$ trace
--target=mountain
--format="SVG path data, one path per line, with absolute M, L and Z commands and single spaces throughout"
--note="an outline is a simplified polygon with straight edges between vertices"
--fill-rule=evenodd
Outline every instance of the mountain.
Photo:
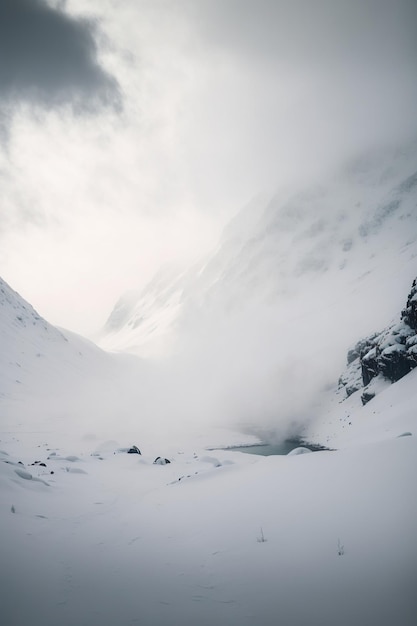
M 329 324 L 339 319 L 344 328 L 347 342 L 352 342 L 357 334 L 367 334 L 376 326 L 385 326 L 395 313 L 395 304 L 403 295 L 416 273 L 417 260 L 417 143 L 401 149 L 381 151 L 357 159 L 328 179 L 297 192 L 281 192 L 268 199 L 260 197 L 243 209 L 226 228 L 217 248 L 211 256 L 187 272 L 161 271 L 143 292 L 124 295 L 116 305 L 99 339 L 100 345 L 113 350 L 126 350 L 142 355 L 160 356 L 174 351 L 179 332 L 195 325 L 201 332 L 209 326 L 213 317 L 239 315 L 245 310 L 278 311 L 283 324 L 296 319 L 314 325 L 321 312 L 329 311 Z
M 0 281 L 0 495 L 2 620 L 6 624 L 83 625 L 215 623 L 248 626 L 299 625 L 412 626 L 415 622 L 415 585 L 417 502 L 415 498 L 417 370 L 415 366 L 416 328 L 416 177 L 408 174 L 403 155 L 382 179 L 367 163 L 362 179 L 355 169 L 353 187 L 346 172 L 340 181 L 290 198 L 257 203 L 231 223 L 211 260 L 185 274 L 157 278 L 141 296 L 133 294 L 120 303 L 107 326 L 107 336 L 141 346 L 158 335 L 160 346 L 171 336 L 172 357 L 144 364 L 135 356 L 109 354 L 70 332 L 54 328 L 4 282 Z M 286 455 L 258 456 L 226 446 L 260 441 L 253 434 L 274 440 L 290 434 L 303 435 L 305 444 Z M 339 366 L 349 343 L 348 366 L 337 385 Z M 329 449 L 311 453 L 307 442 L 325 444 Z M 235 424 L 253 435 L 226 431 Z M 363 396 L 377 379 L 374 398 Z M 133 443 L 142 453 L 126 454 Z
M 413 282 L 403 308 L 395 320 L 386 328 L 358 341 L 348 352 L 346 366 L 337 383 L 321 397 L 321 403 L 312 419 L 304 424 L 303 435 L 309 442 L 319 438 L 320 442 L 335 446 L 346 445 L 355 437 L 364 440 L 373 441 L 393 434 L 410 436 L 415 428 L 414 398 L 416 393 L 417 357 L 417 277 Z
M 138 359 L 108 354 L 91 342 L 69 331 L 57 329 L 40 316 L 37 311 L 7 284 L 4 280 L 0 279 L 0 386 L 1 422 L 3 430 L 17 432 L 22 428 L 27 430 L 31 423 L 36 430 L 84 434 L 91 429 L 105 430 L 117 414 L 128 416 L 132 411 L 132 377 L 139 379 L 142 369 Z
M 97 340 L 100 346 L 107 350 L 131 352 L 145 357 L 163 354 L 172 337 L 172 330 L 179 315 L 183 299 L 183 295 L 189 276 L 189 271 L 164 267 L 143 290 L 130 292 L 122 296 L 116 304 L 113 310 Z
M 322 391 L 333 386 L 344 366 L 346 351 L 359 340 L 388 326 L 397 316 L 399 303 L 404 302 L 417 272 L 417 146 L 416 142 L 400 149 L 389 149 L 368 154 L 351 162 L 320 183 L 313 184 L 300 191 L 284 190 L 269 198 L 259 197 L 242 210 L 227 226 L 216 249 L 208 258 L 186 272 L 161 273 L 140 294 L 131 294 L 116 305 L 100 341 L 101 346 L 156 357 L 166 374 L 165 396 L 175 419 L 187 415 L 189 420 L 213 420 L 240 429 L 251 429 L 256 425 L 256 434 L 271 433 L 278 439 L 299 431 L 301 425 L 317 413 Z
M 363 405 L 370 401 L 384 382 L 388 381 L 392 383 L 399 380 L 417 366 L 417 278 L 413 283 L 400 319 L 381 332 L 360 340 L 348 353 L 348 367 L 339 380 L 340 386 L 345 388 L 348 397 L 362 388 L 361 398 Z
M 121 359 L 105 353 L 78 337 L 52 327 L 2 281 L 1 286 L 0 326 L 2 394 L 0 398 L 0 495 L 2 624 L 18 625 L 32 623 L 45 626 L 154 624 L 211 624 L 275 626 L 307 624 L 314 626 L 374 626 L 414 626 L 417 502 L 415 498 L 417 367 L 386 387 L 363 406 L 360 388 L 346 397 L 345 386 L 327 391 L 328 401 L 306 425 L 304 435 L 331 448 L 313 452 L 306 446 L 294 448 L 288 455 L 258 456 L 225 445 L 256 439 L 213 430 L 213 422 L 202 428 L 199 422 L 193 431 L 174 419 L 174 430 L 166 428 L 176 409 L 164 376 L 146 397 L 132 396 L 132 389 L 150 384 L 139 371 L 136 358 Z M 166 425 L 147 433 L 147 425 L 156 418 L 145 402 L 152 397 L 164 398 Z M 402 322 L 406 327 L 415 324 L 415 291 L 410 291 Z M 197 394 L 196 409 L 209 401 L 211 377 L 206 378 L 205 395 Z M 179 389 L 177 401 L 182 412 L 181 396 L 196 393 L 192 383 Z M 130 413 L 136 419 L 128 438 L 123 431 Z M 309 366 L 312 371 L 325 356 L 317 352 Z M 383 332 L 373 338 L 384 354 Z M 222 369 L 224 355 L 217 351 L 216 369 Z M 132 443 L 138 444 L 142 453 L 127 453 Z M 103 432 L 103 419 L 108 419 L 109 433 Z M 293 387 L 290 401 L 298 402 Z M 406 337 L 401 331 L 391 337 Z M 354 350 L 348 358 L 358 359 Z M 187 367 L 188 380 L 194 373 Z

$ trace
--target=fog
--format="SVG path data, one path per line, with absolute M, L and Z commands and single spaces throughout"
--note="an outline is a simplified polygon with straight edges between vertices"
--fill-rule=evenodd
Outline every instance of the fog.
M 0 211 L 0 262 L 3 276 L 51 322 L 91 336 L 103 325 L 116 300 L 127 290 L 144 286 L 161 264 L 179 261 L 188 264 L 214 246 L 225 223 L 255 194 L 313 178 L 355 153 L 389 140 L 400 141 L 414 129 L 417 99 L 415 26 L 416 12 L 413 0 L 288 2 L 280 1 L 245 2 L 136 0 L 119 3 L 112 0 L 72 0 L 57 2 L 3 2 L 1 26 L 8 34 L 0 38 L 0 113 L 6 138 L 0 156 L 2 199 Z
M 65 2 L 17 0 L 3 3 L 0 10 L 0 116 L 4 140 L 0 152 L 0 260 L 2 276 L 51 323 L 91 336 L 103 326 L 117 299 L 128 290 L 143 287 L 163 263 L 189 265 L 216 246 L 223 228 L 244 204 L 259 192 L 302 188 L 313 180 L 324 178 L 352 156 L 391 143 L 400 144 L 417 130 L 416 6 L 412 0 L 318 1 L 156 0 L 69 0 Z M 261 301 L 245 306 L 236 301 L 234 317 L 210 310 L 199 322 L 187 317 L 174 360 L 113 370 L 114 386 L 101 378 L 84 384 L 68 399 L 65 414 L 84 414 L 84 426 L 106 414 L 110 423 L 116 413 L 135 427 L 138 420 L 161 429 L 218 423 L 245 428 L 262 418 L 262 428 L 280 437 L 293 433 L 316 409 L 317 391 L 332 383 L 343 365 L 344 350 L 368 328 L 358 319 L 351 325 L 347 312 L 342 319 L 343 334 L 328 324 L 328 314 L 294 318 L 294 304 L 284 300 L 269 309 Z M 331 305 L 332 281 L 323 292 L 310 291 L 312 311 Z M 104 406 L 96 405 L 101 392 Z

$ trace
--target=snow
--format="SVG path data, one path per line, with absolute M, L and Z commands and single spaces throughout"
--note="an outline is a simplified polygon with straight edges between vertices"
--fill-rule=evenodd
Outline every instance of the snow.
M 303 446 L 299 446 L 290 451 L 287 455 L 288 456 L 295 456 L 303 454 L 307 454 L 313 452 L 308 448 Z
M 258 456 L 213 447 L 255 441 L 253 437 L 217 429 L 175 432 L 148 429 L 139 422 L 127 440 L 117 419 L 113 421 L 113 440 L 102 435 L 100 421 L 83 433 L 82 420 L 52 426 L 46 392 L 43 400 L 46 414 L 33 420 L 23 392 L 20 396 L 20 420 L 8 419 L 0 435 L 0 553 L 1 623 L 10 626 L 28 624 L 106 626 L 140 624 L 147 626 L 163 624 L 249 626 L 295 625 L 414 625 L 417 563 L 415 478 L 417 453 L 417 369 L 362 406 L 355 393 L 343 402 L 335 396 L 306 430 L 306 436 L 337 449 L 304 454 L 305 447 L 299 447 L 287 456 Z M 140 448 L 142 455 L 126 453 L 133 444 Z M 163 465 L 153 463 L 158 456 L 171 462 Z M 2 412 L 10 411 L 10 405 L 3 399 Z M 97 368 L 97 353 L 89 363 Z M 48 343 L 42 345 L 48 361 Z
M 351 395 L 335 385 L 316 396 L 309 392 L 320 380 L 315 376 L 333 340 L 349 345 L 363 336 L 354 334 L 362 317 L 365 331 L 376 332 L 399 312 L 416 272 L 415 202 L 394 163 L 384 178 L 373 176 L 359 164 L 356 174 L 368 190 L 361 199 L 370 206 L 358 235 L 359 222 L 348 210 L 356 200 L 357 187 L 345 178 L 326 193 L 320 187 L 296 198 L 295 204 L 256 203 L 256 220 L 247 209 L 226 234 L 218 251 L 194 284 L 190 276 L 155 283 L 142 298 L 148 316 L 143 335 L 134 335 L 117 323 L 136 319 L 135 299 L 121 303 L 109 341 L 145 344 L 154 319 L 159 320 L 158 341 L 170 330 L 183 303 L 182 289 L 192 289 L 208 315 L 198 330 L 234 296 L 265 288 L 262 275 L 281 275 L 280 290 L 288 293 L 279 313 L 274 307 L 268 316 L 252 317 L 260 310 L 250 307 L 241 327 L 221 319 L 178 367 L 180 373 L 131 356 L 110 354 L 68 331 L 55 329 L 4 283 L 0 282 L 0 623 L 5 626 L 114 626 L 179 624 L 183 626 L 353 626 L 410 626 L 415 624 L 417 569 L 417 504 L 415 481 L 417 466 L 417 368 L 392 385 L 378 376 L 371 382 L 379 393 L 363 407 L 356 363 L 341 382 L 351 387 Z M 303 443 L 287 455 L 262 457 L 230 447 L 260 443 L 253 427 L 276 436 L 286 434 L 295 408 L 308 408 L 308 420 L 303 413 Z M 229 416 L 236 408 L 247 409 L 252 421 L 251 435 Z M 286 369 L 276 368 L 276 361 L 262 358 L 269 351 L 287 362 Z M 245 334 L 248 327 L 273 320 L 260 334 Z M 342 206 L 329 213 L 342 187 L 346 187 Z M 310 453 L 308 443 L 325 445 L 329 449 Z M 318 209 L 313 221 L 306 216 L 309 203 Z M 273 226 L 283 231 L 277 252 Z M 269 282 L 263 296 L 275 297 L 274 286 Z M 227 382 L 227 393 L 215 383 L 216 377 Z M 396 220 L 399 197 L 403 220 Z M 183 375 L 190 376 L 189 385 L 180 385 Z M 194 378 L 193 369 L 202 371 L 202 378 Z M 142 454 L 127 453 L 135 445 Z M 373 188 L 383 189 L 375 200 Z M 331 370 L 335 382 L 341 373 Z M 346 270 L 337 264 L 346 259 Z
M 337 172 L 302 190 L 288 189 L 269 197 L 259 197 L 242 209 L 226 228 L 217 249 L 188 272 L 164 270 L 142 292 L 125 296 L 116 306 L 99 341 L 105 349 L 127 350 L 140 355 L 158 357 L 182 347 L 184 328 L 197 324 L 191 342 L 208 332 L 204 324 L 206 315 L 209 328 L 214 319 L 233 313 L 238 324 L 240 314 L 247 308 L 254 318 L 266 309 L 273 309 L 271 317 L 279 319 L 278 325 L 267 329 L 280 339 L 279 326 L 285 328 L 283 335 L 294 331 L 294 313 L 298 313 L 300 326 L 307 320 L 314 336 L 318 336 L 314 349 L 319 349 L 338 321 L 347 345 L 386 326 L 397 312 L 397 303 L 409 287 L 417 271 L 417 221 L 415 174 L 417 167 L 417 145 L 414 141 L 410 146 L 387 150 L 359 159 Z M 328 344 L 340 341 L 336 334 Z M 320 324 L 326 317 L 330 318 L 324 326 Z M 387 290 L 391 292 L 390 302 L 386 297 Z M 259 325 L 272 323 L 262 319 Z
M 277 624 L 339 624 L 414 624 L 413 600 L 416 566 L 415 526 L 417 519 L 417 507 L 413 489 L 416 461 L 416 436 L 390 437 L 380 442 L 355 446 L 342 451 L 326 451 L 292 456 L 258 457 L 237 452 L 219 450 L 215 458 L 194 447 L 173 451 L 166 466 L 153 465 L 153 454 L 127 455 L 102 442 L 89 452 L 71 455 L 64 441 L 53 441 L 61 454 L 48 458 L 48 447 L 39 433 L 2 436 L 1 446 L 8 449 L 7 462 L 0 463 L 2 532 L 1 553 L 2 624 L 161 624 L 165 622 L 187 624 Z M 33 466 L 41 483 L 16 477 L 9 462 L 30 461 L 36 457 L 46 461 L 47 468 Z M 78 456 L 77 465 L 68 471 L 68 456 Z M 337 554 L 340 542 L 345 554 Z M 262 529 L 265 541 L 258 541 Z

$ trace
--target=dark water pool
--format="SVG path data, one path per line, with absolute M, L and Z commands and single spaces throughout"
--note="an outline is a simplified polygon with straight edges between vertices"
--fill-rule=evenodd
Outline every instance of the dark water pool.
M 227 450 L 239 451 L 251 454 L 266 456 L 275 455 L 286 455 L 293 449 L 301 446 L 306 447 L 313 451 L 317 451 L 327 449 L 321 446 L 305 443 L 295 439 L 285 440 L 282 442 L 273 444 L 265 443 L 253 445 L 235 446 L 228 446 Z

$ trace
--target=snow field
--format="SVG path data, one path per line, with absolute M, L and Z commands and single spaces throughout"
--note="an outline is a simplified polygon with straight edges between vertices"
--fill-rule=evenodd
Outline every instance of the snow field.
M 57 624 L 161 624 L 165 621 L 184 624 L 313 624 L 413 624 L 412 588 L 416 573 L 416 540 L 417 503 L 411 488 L 416 462 L 416 437 L 408 435 L 344 450 L 283 457 L 258 457 L 228 450 L 208 454 L 203 450 L 184 450 L 165 466 L 154 466 L 151 457 L 108 452 L 92 450 L 97 456 L 64 452 L 46 460 L 47 468 L 25 465 L 25 469 L 51 486 L 18 477 L 12 464 L 1 462 L 1 512 L 3 532 L 1 581 L 3 624 L 11 625 L 28 623 Z M 11 451 L 1 459 L 16 462 L 18 450 L 28 458 L 33 450 L 21 439 L 8 441 L 2 437 L 1 447 Z M 68 468 L 84 470 L 85 474 L 73 474 Z M 345 554 L 337 554 L 341 544 Z

